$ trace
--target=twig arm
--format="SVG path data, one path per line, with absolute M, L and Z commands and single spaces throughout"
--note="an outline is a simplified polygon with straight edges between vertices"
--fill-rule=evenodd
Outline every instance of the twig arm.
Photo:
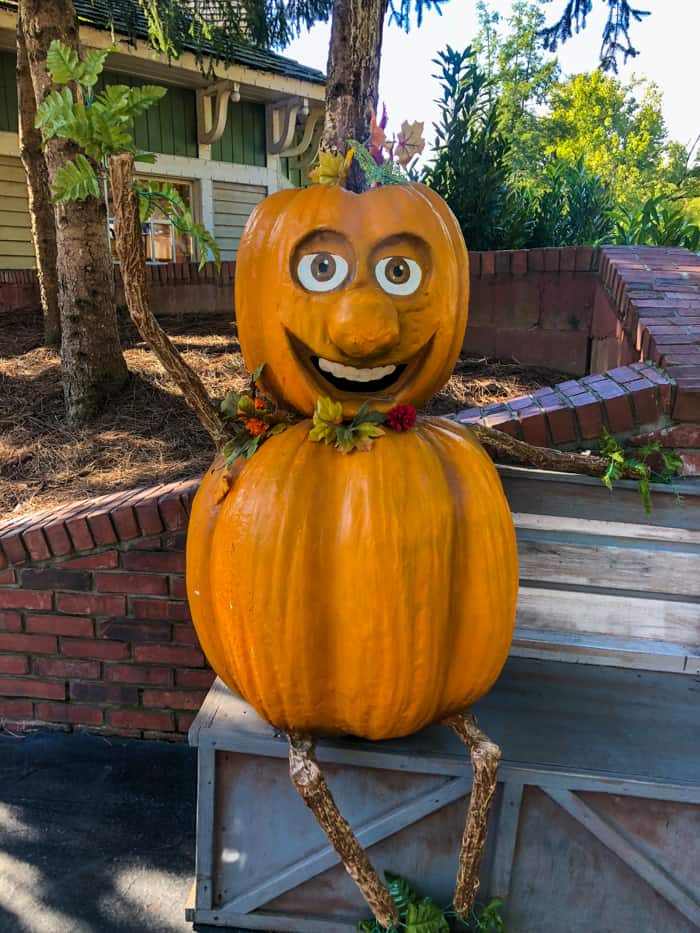
M 145 342 L 149 345 L 166 371 L 181 390 L 186 401 L 212 439 L 217 449 L 222 445 L 225 435 L 223 422 L 208 395 L 206 388 L 197 374 L 186 362 L 156 320 L 151 310 L 149 290 L 146 279 L 139 212 L 139 197 L 133 187 L 134 175 L 134 159 L 130 153 L 122 153 L 111 157 L 109 165 L 110 178 L 116 223 L 116 244 L 127 305 L 131 318 Z
M 346 870 L 355 882 L 379 924 L 386 929 L 398 924 L 398 913 L 390 894 L 371 864 L 367 855 L 355 836 L 351 828 L 338 809 L 319 766 L 315 754 L 315 742 L 311 736 L 298 733 L 288 733 L 289 746 L 290 778 L 305 803 L 313 813 L 329 841 L 340 857 Z
M 479 872 L 487 833 L 488 815 L 497 784 L 497 770 L 501 755 L 499 747 L 478 728 L 474 715 L 470 711 L 447 718 L 443 723 L 453 730 L 462 742 L 469 748 L 474 775 L 468 811 L 460 853 L 454 900 L 455 911 L 462 917 L 466 917 L 472 910 L 479 886 Z

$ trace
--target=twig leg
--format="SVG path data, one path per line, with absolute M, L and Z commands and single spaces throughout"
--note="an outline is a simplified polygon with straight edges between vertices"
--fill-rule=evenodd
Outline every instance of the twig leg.
M 346 870 L 355 882 L 379 924 L 386 929 L 398 924 L 399 919 L 397 910 L 387 888 L 380 879 L 349 825 L 338 809 L 315 757 L 315 742 L 311 736 L 298 733 L 288 733 L 289 747 L 290 775 L 293 783 L 306 805 L 310 808 L 331 844 L 340 857 Z
M 499 747 L 478 728 L 474 715 L 470 711 L 449 718 L 443 722 L 453 730 L 462 742 L 469 748 L 474 774 L 467 817 L 460 853 L 454 900 L 455 911 L 461 916 L 467 916 L 473 907 L 479 885 L 479 872 L 487 830 L 488 814 L 497 783 L 497 771 L 501 753 Z

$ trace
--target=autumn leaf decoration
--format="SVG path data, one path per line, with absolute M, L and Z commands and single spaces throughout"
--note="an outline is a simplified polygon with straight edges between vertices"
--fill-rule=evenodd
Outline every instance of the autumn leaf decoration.
M 347 175 L 355 152 L 350 148 L 345 156 L 325 151 L 321 151 L 319 155 L 319 165 L 309 173 L 309 177 L 316 183 L 332 186 L 342 186 Z
M 259 394 L 257 384 L 265 364 L 260 364 L 251 375 L 248 393 L 230 392 L 222 402 L 220 408 L 230 435 L 229 439 L 223 449 L 226 464 L 229 468 L 234 460 L 241 455 L 250 458 L 265 440 L 286 430 L 292 422 L 289 414 L 278 409 L 270 402 Z
M 416 411 L 412 406 L 404 405 L 396 406 L 387 413 L 370 411 L 368 402 L 363 403 L 350 423 L 343 422 L 342 404 L 325 397 L 317 401 L 309 437 L 311 441 L 332 445 L 342 453 L 347 454 L 355 450 L 366 451 L 371 449 L 375 440 L 386 433 L 381 424 L 398 432 L 408 430 L 415 425 Z

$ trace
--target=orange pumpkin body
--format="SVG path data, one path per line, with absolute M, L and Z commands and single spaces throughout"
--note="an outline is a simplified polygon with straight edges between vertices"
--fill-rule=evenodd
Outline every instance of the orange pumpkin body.
M 350 733 L 376 739 L 402 736 L 465 708 L 488 691 L 502 669 L 512 637 L 518 576 L 514 529 L 498 476 L 489 457 L 466 429 L 446 419 L 419 419 L 414 430 L 379 437 L 371 450 L 344 454 L 309 439 L 310 420 L 266 440 L 250 460 L 237 459 L 227 483 L 222 459 L 214 462 L 193 503 L 187 546 L 188 596 L 195 626 L 208 659 L 220 677 L 277 728 L 315 733 Z M 310 416 L 321 396 L 341 402 L 344 418 L 351 418 L 366 399 L 372 410 L 385 412 L 397 404 L 420 406 L 447 381 L 460 350 L 467 315 L 469 272 L 467 252 L 457 223 L 444 201 L 424 186 L 407 184 L 373 189 L 360 195 L 324 186 L 276 193 L 256 206 L 242 237 L 236 269 L 236 311 L 241 348 L 250 371 L 263 362 L 262 389 L 280 405 Z
M 517 558 L 511 517 L 494 466 L 479 444 L 458 426 L 444 419 L 421 419 L 413 431 L 381 437 L 371 452 L 346 455 L 308 440 L 308 421 L 267 442 L 244 467 L 223 501 L 215 502 L 222 465 L 215 466 L 207 475 L 193 505 L 187 567 L 191 610 L 204 648 L 218 675 L 276 727 L 323 733 L 350 733 L 376 740 L 404 735 L 468 706 L 488 691 L 500 672 L 511 642 L 517 585 Z

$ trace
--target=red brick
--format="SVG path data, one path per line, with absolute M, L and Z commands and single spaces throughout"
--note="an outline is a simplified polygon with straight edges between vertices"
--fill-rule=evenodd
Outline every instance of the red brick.
M 0 674 L 17 675 L 28 673 L 29 666 L 27 657 L 20 655 L 0 655 Z
M 543 250 L 544 256 L 544 269 L 548 272 L 558 272 L 560 267 L 560 248 L 546 248 Z
M 117 543 L 119 539 L 116 532 L 109 513 L 108 509 L 100 509 L 86 515 L 87 523 L 95 544 L 100 547 L 108 547 Z
M 58 614 L 54 615 L 36 615 L 28 614 L 25 620 L 25 628 L 27 632 L 84 637 L 92 637 L 94 633 L 93 621 L 89 619 Z
M 16 612 L 0 612 L 0 631 L 15 632 L 20 631 L 22 626 L 22 619 L 20 614 Z
M 188 523 L 188 515 L 180 500 L 179 496 L 170 494 L 162 497 L 159 501 L 158 505 L 161 517 L 165 526 L 168 530 L 175 531 L 186 528 Z
M 187 599 L 187 594 L 185 580 L 183 576 L 172 576 L 170 580 L 170 595 L 176 598 Z
M 40 676 L 51 677 L 56 677 L 64 679 L 76 678 L 85 679 L 98 679 L 101 674 L 101 665 L 99 661 L 66 660 L 59 658 L 33 658 L 32 663 L 32 673 Z
M 186 550 L 187 533 L 180 531 L 178 532 L 170 532 L 164 535 L 161 540 L 161 546 L 163 550 L 170 551 L 180 551 L 184 553 Z
M 58 567 L 63 568 L 71 569 L 100 570 L 114 569 L 118 566 L 119 560 L 119 556 L 117 551 L 111 550 L 76 558 L 63 562 Z
M 172 600 L 138 598 L 130 598 L 131 615 L 138 619 L 163 620 L 185 621 L 190 618 L 189 608 L 186 603 Z
M 70 594 L 57 594 L 57 608 L 65 613 L 101 616 L 124 616 L 126 609 L 126 602 L 125 597 L 116 595 L 106 596 Z
M 143 706 L 150 708 L 166 708 L 182 710 L 198 710 L 206 695 L 205 691 L 164 690 L 146 689 L 143 693 Z
M 500 278 L 510 278 L 511 272 L 511 252 L 507 250 L 498 250 L 494 252 L 495 270 L 496 276 Z
M 528 250 L 528 268 L 529 272 L 540 272 L 544 271 L 544 253 L 543 249 L 537 248 Z
M 526 442 L 538 446 L 548 446 L 549 442 L 547 435 L 545 416 L 541 409 L 530 409 L 520 411 L 520 415 L 523 438 Z
M 594 249 L 591 247 L 576 247 L 575 270 L 578 271 L 587 272 L 592 269 L 594 261 Z
M 126 686 L 114 683 L 109 684 L 99 683 L 93 683 L 71 682 L 70 687 L 70 698 L 80 701 L 100 704 L 123 705 L 137 705 L 139 690 L 134 686 Z
M 482 278 L 486 276 L 494 276 L 496 271 L 495 260 L 495 254 L 491 251 L 481 253 L 481 274 Z
M 681 475 L 695 477 L 700 475 L 700 452 L 696 451 L 680 451 L 682 466 L 680 470 Z
M 114 508 L 110 512 L 110 516 L 119 540 L 124 541 L 139 537 L 141 533 L 134 511 L 130 504 L 125 504 Z
M 65 684 L 61 682 L 34 680 L 27 678 L 12 679 L 8 678 L 0 678 L 0 695 L 49 699 L 65 699 Z
M 562 407 L 547 412 L 547 419 L 553 443 L 556 445 L 574 442 L 577 438 L 573 413 L 571 409 Z
M 9 533 L 3 531 L 1 543 L 3 551 L 8 561 L 13 564 L 20 564 L 26 561 L 28 556 L 21 537 L 20 533 L 13 530 Z
M 185 713 L 179 712 L 176 717 L 177 723 L 177 730 L 183 733 L 187 733 L 194 720 L 196 717 L 196 713 Z
M 204 663 L 204 655 L 194 647 L 138 645 L 134 647 L 134 657 L 137 662 L 149 662 L 180 666 L 202 667 Z
M 5 700 L 0 697 L 0 720 L 4 719 L 15 720 L 32 720 L 33 716 L 33 705 L 31 700 Z
M 196 669 L 192 670 L 186 669 L 176 669 L 175 674 L 176 682 L 178 686 L 186 688 L 192 688 L 204 690 L 208 690 L 211 686 L 215 678 L 214 672 L 210 670 Z
M 103 721 L 103 710 L 88 706 L 80 706 L 69 703 L 38 703 L 36 709 L 36 719 L 52 722 L 92 725 L 100 725 Z
M 192 624 L 188 623 L 177 624 L 172 626 L 172 640 L 174 643 L 181 644 L 195 645 L 199 647 L 199 641 L 195 630 Z M 504 425 L 500 425 L 498 429 L 503 430 Z
M 53 555 L 57 557 L 63 556 L 69 554 L 73 551 L 73 544 L 62 521 L 56 521 L 45 525 L 43 530 L 47 541 Z
M 0 586 L 4 586 L 9 584 L 13 584 L 17 582 L 15 569 L 10 568 L 0 571 Z
M 604 399 L 604 406 L 610 431 L 614 434 L 631 430 L 634 426 L 634 421 L 629 402 L 629 397 L 627 394 L 617 397 L 609 397 Z
M 157 486 L 147 498 L 134 504 L 134 509 L 141 532 L 145 535 L 152 535 L 160 533 L 165 529 L 158 509 L 157 494 Z
M 122 565 L 124 569 L 145 572 L 150 571 L 164 573 L 185 573 L 185 554 L 178 551 L 171 552 L 167 551 L 148 551 L 136 550 L 125 552 L 122 556 Z
M 639 375 L 638 372 L 627 366 L 618 367 L 608 371 L 605 375 L 615 380 L 617 383 L 622 384 L 632 382 L 639 379 Z
M 0 609 L 23 609 L 50 610 L 52 607 L 52 594 L 45 592 L 21 590 L 22 589 L 4 589 L 0 591 Z
M 575 414 L 579 429 L 580 436 L 584 439 L 589 439 L 598 438 L 602 435 L 603 421 L 601 403 L 589 393 L 575 397 Z
M 65 519 L 65 526 L 75 549 L 80 551 L 93 549 L 98 542 L 91 532 L 85 507 L 77 511 Z
M 673 411 L 673 417 L 679 421 L 700 422 L 700 390 L 687 387 L 678 385 Z
M 95 574 L 97 590 L 104 593 L 122 593 L 161 596 L 168 595 L 168 583 L 166 577 L 153 574 L 125 573 L 118 572 L 112 573 L 105 573 L 99 572 Z
M 511 255 L 511 271 L 514 276 L 527 275 L 527 250 L 514 250 Z
M 106 664 L 105 669 L 105 676 L 107 680 L 112 682 L 151 685 L 169 686 L 173 684 L 173 669 L 161 667 L 151 667 L 128 664 Z
M 635 416 L 635 420 L 638 425 L 650 424 L 656 421 L 659 417 L 660 412 L 657 397 L 656 388 L 652 385 L 647 384 L 647 387 L 634 388 L 635 383 L 629 383 L 628 387 L 632 393 L 631 400 Z
M 174 730 L 174 721 L 172 713 L 134 710 L 110 710 L 107 714 L 108 721 L 114 726 L 126 728 L 155 730 L 161 732 L 169 732 Z
M 139 643 L 162 643 L 171 641 L 171 624 L 165 621 L 137 620 L 129 618 L 115 618 L 100 623 L 99 630 L 100 637 L 109 638 L 117 640 Z
M 54 636 L 42 635 L 32 635 L 8 633 L 0 633 L 0 651 L 51 654 L 57 654 L 57 640 Z
M 468 256 L 469 260 L 469 273 L 471 278 L 479 278 L 481 267 L 481 253 L 476 251 L 470 251 Z
M 22 533 L 23 540 L 26 549 L 33 560 L 40 561 L 51 559 L 52 554 L 41 528 L 32 528 Z
M 127 645 L 122 642 L 91 639 L 79 639 L 61 638 L 61 654 L 70 657 L 111 660 L 123 660 L 129 657 L 129 650 Z
M 564 247 L 559 250 L 560 254 L 559 265 L 560 271 L 574 271 L 576 267 L 576 255 L 577 251 L 576 247 Z
M 21 580 L 23 586 L 30 589 L 71 591 L 76 590 L 82 591 L 92 589 L 92 575 L 89 571 L 73 570 L 66 570 L 56 567 L 42 569 L 26 569 L 22 571 Z
M 700 448 L 700 424 L 687 423 L 675 425 L 647 434 L 638 436 L 630 439 L 630 443 L 634 445 L 642 445 L 654 441 L 659 441 L 664 448 Z

